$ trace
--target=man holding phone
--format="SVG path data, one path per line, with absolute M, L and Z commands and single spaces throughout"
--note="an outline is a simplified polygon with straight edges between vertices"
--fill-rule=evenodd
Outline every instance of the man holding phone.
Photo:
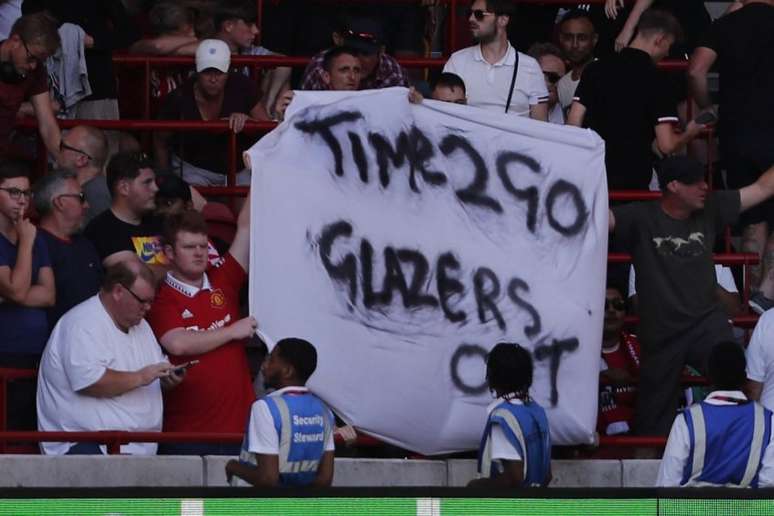
M 258 324 L 253 317 L 239 318 L 239 291 L 246 281 L 249 255 L 249 222 L 250 204 L 249 197 L 238 218 L 238 228 L 232 244 L 221 265 L 208 270 L 208 241 L 206 224 L 201 215 L 194 211 L 186 211 L 168 216 L 163 233 L 164 251 L 171 267 L 147 317 L 161 345 L 169 355 L 171 363 L 187 369 L 185 384 L 165 395 L 164 431 L 242 433 L 254 397 L 245 350 L 246 341 L 255 333 Z M 160 454 L 215 455 L 236 455 L 240 446 L 196 443 L 172 443 L 160 447 Z

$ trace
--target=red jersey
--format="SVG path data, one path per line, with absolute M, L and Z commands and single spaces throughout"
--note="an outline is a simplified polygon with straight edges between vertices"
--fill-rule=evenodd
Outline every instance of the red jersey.
M 255 396 L 253 390 L 245 350 L 246 341 L 232 341 L 201 355 L 169 356 L 171 364 L 178 364 L 197 359 L 200 363 L 189 369 L 183 382 L 175 388 L 164 393 L 164 431 L 215 432 L 242 432 Z M 226 254 L 222 266 L 207 270 L 203 287 L 199 290 L 168 275 L 160 289 L 147 318 L 159 341 L 169 331 L 180 327 L 193 331 L 206 331 L 230 325 L 239 319 L 238 291 L 246 279 L 246 272 L 230 254 Z
M 631 431 L 636 401 L 637 389 L 635 385 L 620 386 L 604 385 L 600 387 L 598 423 L 598 431 L 602 434 L 612 435 Z M 602 357 L 608 368 L 625 370 L 635 377 L 639 377 L 640 359 L 640 346 L 636 336 L 628 333 L 622 333 L 617 348 L 610 352 L 602 351 Z

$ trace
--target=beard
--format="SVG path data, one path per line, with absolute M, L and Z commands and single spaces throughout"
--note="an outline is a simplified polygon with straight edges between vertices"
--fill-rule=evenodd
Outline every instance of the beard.
M 478 35 L 473 35 L 473 38 L 476 43 L 483 44 L 488 44 L 493 42 L 496 38 L 496 31 L 493 26 L 490 31 L 486 31 L 480 28 Z

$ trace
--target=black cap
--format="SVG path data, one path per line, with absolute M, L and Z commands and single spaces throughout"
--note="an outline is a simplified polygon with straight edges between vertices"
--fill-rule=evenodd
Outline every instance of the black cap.
M 657 168 L 660 188 L 664 191 L 669 183 L 674 180 L 678 181 L 684 184 L 693 184 L 705 179 L 705 169 L 703 165 L 694 159 L 684 156 L 672 156 L 661 161 Z
M 366 54 L 374 54 L 378 52 L 383 44 L 384 38 L 382 28 L 380 22 L 371 18 L 366 18 L 354 17 L 349 19 L 341 34 L 344 39 L 344 45 L 353 48 Z

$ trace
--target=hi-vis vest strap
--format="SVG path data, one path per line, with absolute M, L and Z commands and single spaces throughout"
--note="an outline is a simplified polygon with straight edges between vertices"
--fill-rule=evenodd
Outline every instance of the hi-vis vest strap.
M 510 429 L 520 445 L 523 464 L 524 476 L 526 479 L 529 465 L 526 450 L 527 450 L 526 443 L 521 426 L 515 416 L 508 410 L 504 408 L 500 408 L 493 411 L 490 417 L 500 417 Z M 492 468 L 491 433 L 486 436 L 481 459 L 480 470 L 481 476 L 486 478 L 490 477 Z
M 699 480 L 703 472 L 706 454 L 707 432 L 704 416 L 701 404 L 696 404 L 688 408 L 693 425 L 693 458 L 690 477 L 686 485 L 697 486 L 706 486 L 715 485 Z M 749 487 L 755 477 L 760 465 L 764 443 L 763 444 L 766 423 L 765 418 L 764 407 L 758 403 L 753 403 L 754 410 L 753 433 L 750 449 L 744 474 L 740 484 L 725 484 L 726 487 Z

